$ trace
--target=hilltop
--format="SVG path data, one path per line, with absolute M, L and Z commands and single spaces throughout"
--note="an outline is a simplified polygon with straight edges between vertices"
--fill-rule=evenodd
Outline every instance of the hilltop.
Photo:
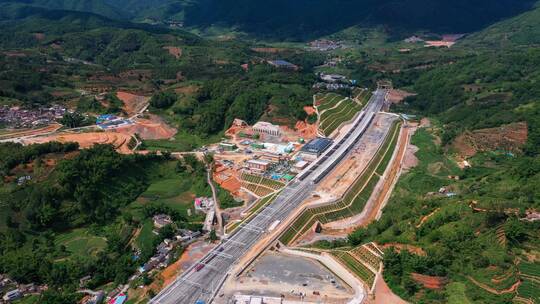
M 354 1 L 299 0 L 295 1 L 275 0 L 271 1 L 235 0 L 157 0 L 151 1 L 129 0 L 94 0 L 90 1 L 68 0 L 42 0 L 4 1 L 10 3 L 24 3 L 29 6 L 53 9 L 72 10 L 98 14 L 114 19 L 163 24 L 169 21 L 176 21 L 189 28 L 204 29 L 217 26 L 227 29 L 235 29 L 260 38 L 283 39 L 307 39 L 330 34 L 354 26 L 369 28 L 383 26 L 394 35 L 399 36 L 421 30 L 430 32 L 449 33 L 461 33 L 477 31 L 502 19 L 514 16 L 531 8 L 535 1 L 531 0 L 476 1 L 474 5 L 464 0 L 450 2 L 442 0 L 430 1 L 429 5 L 425 5 L 425 1 L 419 0 L 398 1 L 394 0 L 376 1 L 368 0 Z

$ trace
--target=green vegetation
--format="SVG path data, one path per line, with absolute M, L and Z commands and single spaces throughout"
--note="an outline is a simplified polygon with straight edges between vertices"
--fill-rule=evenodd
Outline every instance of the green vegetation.
M 210 192 L 206 180 L 205 166 L 195 159 L 187 158 L 184 163 L 151 154 L 146 156 L 117 154 L 111 146 L 97 145 L 90 149 L 74 152 L 69 144 L 50 143 L 25 147 L 11 144 L 2 144 L 0 148 L 6 152 L 2 160 L 7 182 L 2 183 L 0 194 L 3 209 L 0 230 L 0 271 L 21 283 L 49 284 L 49 291 L 39 297 L 39 303 L 60 303 L 58 299 L 70 299 L 61 301 L 73 302 L 80 296 L 74 293 L 78 285 L 78 279 L 86 275 L 93 275 L 88 287 L 94 288 L 110 282 L 125 283 L 138 266 L 152 255 L 157 244 L 166 237 L 170 237 L 174 230 L 163 228 L 157 237 L 152 233 L 153 225 L 151 217 L 158 213 L 170 214 L 176 227 L 199 230 L 203 215 L 188 216 L 186 211 L 192 203 L 192 195 L 206 195 Z M 22 185 L 16 185 L 12 178 L 15 165 L 26 165 L 30 162 L 34 164 L 32 172 L 27 172 L 35 178 Z M 41 159 L 61 159 L 55 166 L 36 171 L 37 161 Z M 131 246 L 141 249 L 140 261 L 136 262 L 132 259 Z M 72 153 L 71 157 L 62 160 L 66 153 Z M 132 244 L 132 239 L 139 229 L 138 236 Z
M 55 240 L 55 244 L 58 246 L 64 246 L 69 253 L 75 256 L 81 256 L 88 255 L 95 256 L 106 248 L 107 242 L 105 238 L 97 236 L 91 235 L 90 230 L 78 228 L 80 229 L 75 229 L 70 232 L 63 233 L 58 236 Z
M 345 99 L 345 97 L 332 93 L 331 93 L 318 97 L 317 102 L 319 104 L 317 107 L 319 113 L 322 113 L 323 111 L 328 110 L 334 107 L 343 99 Z
M 519 265 L 519 270 L 522 274 L 535 277 L 540 278 L 540 263 L 535 263 L 521 262 Z
M 365 266 L 353 257 L 350 253 L 346 252 L 338 251 L 332 251 L 332 255 L 338 259 L 344 266 L 353 271 L 353 273 L 369 286 L 373 285 L 375 277 L 375 274 Z
M 166 92 L 159 92 L 153 96 L 150 100 L 150 105 L 156 108 L 167 108 L 171 106 L 176 102 L 178 97 L 177 96 L 174 92 L 164 91 Z
M 356 231 L 349 236 L 349 244 L 355 245 L 374 240 L 380 243 L 394 243 L 409 244 L 420 247 L 427 252 L 427 256 L 419 256 L 403 250 L 398 254 L 391 250 L 385 253 L 385 279 L 395 293 L 406 299 L 410 299 L 420 293 L 424 293 L 423 299 L 435 302 L 440 301 L 448 301 L 452 297 L 464 297 L 462 292 L 457 293 L 452 287 L 446 292 L 423 289 L 410 278 L 410 272 L 447 277 L 453 283 L 459 283 L 465 286 L 465 297 L 471 302 L 505 303 L 512 294 L 501 296 L 495 296 L 471 283 L 468 277 L 497 290 L 502 290 L 514 284 L 519 279 L 513 262 L 515 255 L 519 255 L 522 246 L 537 246 L 536 224 L 514 220 L 511 214 L 506 215 L 500 211 L 491 213 L 473 212 L 467 203 L 474 199 L 484 201 L 483 206 L 497 210 L 501 210 L 496 201 L 491 202 L 483 198 L 489 192 L 480 192 L 486 185 L 484 179 L 499 172 L 508 172 L 508 166 L 515 165 L 516 160 L 494 154 L 484 155 L 473 160 L 474 168 L 461 172 L 437 145 L 434 137 L 425 129 L 419 129 L 413 138 L 413 144 L 419 147 L 417 154 L 419 164 L 399 180 L 393 195 L 380 220 Z M 443 185 L 458 192 L 456 197 L 448 197 L 434 193 Z M 506 238 L 516 240 L 506 244 L 500 240 L 496 231 L 503 231 Z M 457 175 L 462 178 L 458 181 L 447 179 L 449 175 Z M 435 213 L 420 225 L 420 219 L 434 212 Z M 506 278 L 495 284 L 492 279 L 496 277 Z M 505 185 L 512 177 L 505 173 Z M 488 186 L 496 188 L 501 181 Z
M 347 241 L 320 243 L 336 250 L 339 260 L 369 283 L 374 279 L 355 258 L 359 255 L 373 268 L 378 262 L 358 245 L 369 241 L 409 245 L 426 255 L 406 251 L 386 251 L 384 276 L 393 291 L 408 301 L 420 303 L 510 303 L 515 296 L 538 301 L 539 223 L 520 220 L 527 212 L 540 209 L 540 114 L 538 8 L 470 35 L 450 49 L 425 49 L 422 43 L 406 43 L 401 39 L 418 31 L 426 39 L 440 39 L 434 32 L 470 32 L 529 9 L 535 1 L 479 1 L 472 6 L 462 1 L 377 1 L 297 1 L 165 0 L 149 1 L 135 0 L 32 0 L 0 2 L 0 104 L 35 108 L 59 103 L 82 114 L 124 113 L 116 92 L 122 90 L 152 96 L 150 111 L 180 130 L 171 140 L 144 140 L 141 150 L 188 151 L 220 139 L 235 117 L 251 124 L 260 119 L 293 127 L 297 120 L 317 121 L 316 115 L 307 116 L 302 107 L 311 104 L 316 71 L 341 73 L 372 89 L 380 79 L 390 79 L 395 86 L 418 94 L 393 107 L 395 111 L 430 117 L 433 126 L 419 129 L 413 137 L 419 163 L 401 177 L 381 219 L 350 234 Z M 17 144 L 0 144 L 0 271 L 23 283 L 34 282 L 50 286 L 42 296 L 26 298 L 18 302 L 75 303 L 81 296 L 75 293 L 79 277 L 93 275 L 89 288 L 99 288 L 108 283 L 125 283 L 138 266 L 154 253 L 154 246 L 178 227 L 199 229 L 203 216 L 192 209 L 193 197 L 211 196 L 204 165 L 189 157 L 179 162 L 162 155 L 119 155 L 106 145 L 78 152 L 78 145 L 53 143 L 23 147 Z M 287 245 L 317 221 L 324 223 L 360 213 L 389 161 L 397 136 L 387 138 L 380 152 L 343 198 L 334 205 L 306 210 L 279 239 Z M 456 138 L 464 133 L 516 122 L 527 123 L 527 143 L 523 146 L 489 142 L 489 148 L 467 159 L 473 167 L 461 170 L 455 165 Z M 335 93 L 317 95 L 321 129 L 327 136 L 354 117 L 369 97 L 368 91 L 351 91 L 358 104 Z M 349 47 L 326 53 L 306 52 L 303 43 L 283 41 L 267 52 L 252 47 L 266 48 L 260 37 L 295 39 L 319 38 L 323 34 L 333 34 L 328 38 L 343 41 Z M 449 283 L 440 290 L 427 290 L 410 276 L 414 273 L 444 277 Z M 248 178 L 252 192 L 275 191 L 283 185 L 271 180 Z M 185 31 L 162 27 L 165 21 L 183 21 L 187 29 L 213 34 L 215 39 L 205 39 Z M 167 212 L 175 222 L 154 235 L 151 216 Z M 299 66 L 298 72 L 274 69 L 265 62 L 281 58 Z M 239 206 L 225 190 L 218 188 L 218 198 L 224 208 Z M 90 123 L 74 113 L 61 121 L 72 128 Z M 518 291 L 497 295 L 478 285 L 501 291 L 520 280 Z M 251 209 L 251 217 L 274 198 L 273 194 L 257 202 Z M 336 67 L 320 66 L 330 58 L 340 58 Z M 141 260 L 133 261 L 131 249 L 141 249 Z M 31 176 L 30 180 L 18 183 L 20 176 Z M 251 33 L 257 42 L 242 39 Z M 129 19 L 158 25 L 134 24 Z M 448 194 L 438 193 L 443 186 Z M 226 29 L 235 25 L 235 33 Z M 231 232 L 240 222 L 229 227 Z
M 518 289 L 518 293 L 519 297 L 531 300 L 535 303 L 537 303 L 540 299 L 540 294 L 539 285 L 537 281 L 529 280 L 530 279 L 525 279 L 521 284 Z
M 12 169 L 18 165 L 32 161 L 43 155 L 50 153 L 62 153 L 74 151 L 78 149 L 78 145 L 73 143 L 63 144 L 56 142 L 52 142 L 42 145 L 31 145 L 24 148 L 21 144 L 10 143 L 0 144 L 0 170 L 2 176 L 6 176 L 9 172 Z
M 448 295 L 448 303 L 451 304 L 471 304 L 471 302 L 467 297 L 465 293 L 466 289 L 466 288 L 465 284 L 456 282 L 455 283 L 451 283 L 446 286 L 446 292 Z

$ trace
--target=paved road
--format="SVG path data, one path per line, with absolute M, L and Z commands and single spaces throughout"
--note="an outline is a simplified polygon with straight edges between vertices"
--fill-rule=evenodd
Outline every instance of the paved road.
M 247 223 L 243 223 L 235 233 L 227 238 L 223 239 L 219 246 L 210 252 L 195 265 L 183 273 L 171 284 L 164 289 L 154 298 L 149 302 L 155 304 L 193 304 L 198 300 L 202 300 L 206 303 L 210 303 L 228 276 L 230 269 L 268 233 L 267 228 L 277 221 L 283 222 L 301 203 L 311 195 L 317 185 L 343 158 L 350 150 L 368 127 L 373 117 L 382 107 L 386 91 L 379 90 L 374 93 L 367 106 L 355 119 L 353 128 L 336 142 L 318 161 L 314 163 L 298 178 L 284 189 L 276 199 L 251 220 Z

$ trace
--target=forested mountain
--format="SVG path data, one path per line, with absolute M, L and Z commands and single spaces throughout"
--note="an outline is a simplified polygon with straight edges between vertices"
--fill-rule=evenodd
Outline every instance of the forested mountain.
M 504 0 L 498 1 L 480 0 L 472 2 L 464 0 L 453 1 L 437 0 L 432 1 L 420 0 L 408 0 L 404 1 L 392 0 L 379 1 L 373 0 L 348 1 L 334 0 L 298 0 L 294 1 L 282 0 L 265 1 L 259 0 L 157 0 L 150 1 L 132 0 L 93 0 L 89 1 L 71 0 L 4 0 L 0 2 L 26 3 L 33 6 L 90 12 L 117 19 L 127 19 L 139 21 L 150 19 L 154 22 L 170 20 L 183 21 L 187 27 L 204 28 L 214 25 L 237 28 L 252 35 L 262 37 L 296 39 L 306 39 L 336 32 L 355 25 L 369 27 L 383 25 L 393 33 L 408 33 L 419 30 L 438 32 L 472 32 L 492 24 L 502 19 L 516 15 L 531 8 L 535 1 L 531 0 Z
M 116 7 L 109 4 L 102 0 L 20 0 L 16 1 L 0 0 L 0 3 L 15 3 L 44 8 L 51 10 L 67 10 L 83 12 L 90 12 L 114 19 L 128 18 L 128 15 Z
M 283 38 L 287 37 L 304 38 L 332 33 L 351 26 L 358 25 L 364 26 L 383 25 L 394 31 L 403 32 L 418 30 L 425 30 L 439 32 L 469 32 L 477 30 L 504 17 L 511 16 L 529 8 L 532 2 L 527 0 L 519 1 L 506 0 L 500 1 L 476 1 L 472 6 L 470 1 L 460 0 L 456 1 L 434 0 L 436 1 L 414 0 L 399 1 L 393 0 L 380 1 L 376 0 L 348 1 L 329 0 L 300 0 L 296 1 L 278 0 L 270 1 L 234 0 L 205 0 L 187 10 L 185 22 L 189 26 L 207 26 L 214 23 L 232 26 L 238 26 L 241 30 L 260 35 Z
M 476 47 L 480 46 L 493 48 L 506 47 L 531 45 L 540 44 L 540 8 L 538 6 L 534 9 L 526 12 L 515 17 L 510 18 L 494 24 L 491 26 L 477 33 L 470 35 L 463 43 L 464 45 L 469 46 Z

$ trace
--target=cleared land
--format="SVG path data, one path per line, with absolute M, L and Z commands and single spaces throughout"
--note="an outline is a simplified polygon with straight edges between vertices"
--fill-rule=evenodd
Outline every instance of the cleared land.
M 89 148 L 96 144 L 112 144 L 118 152 L 128 154 L 132 152 L 128 146 L 131 136 L 124 134 L 113 132 L 89 132 L 87 133 L 60 133 L 47 136 L 30 138 L 22 140 L 23 144 L 28 144 L 45 143 L 53 141 L 57 141 L 62 143 L 73 142 L 77 142 L 81 148 Z
M 243 275 L 238 278 L 234 285 L 234 290 L 226 290 L 226 293 L 237 293 L 241 291 L 263 295 L 279 297 L 284 294 L 286 300 L 300 300 L 300 292 L 306 295 L 304 301 L 323 303 L 343 303 L 352 297 L 351 291 L 335 274 L 319 263 L 312 260 L 283 253 L 267 252 Z

